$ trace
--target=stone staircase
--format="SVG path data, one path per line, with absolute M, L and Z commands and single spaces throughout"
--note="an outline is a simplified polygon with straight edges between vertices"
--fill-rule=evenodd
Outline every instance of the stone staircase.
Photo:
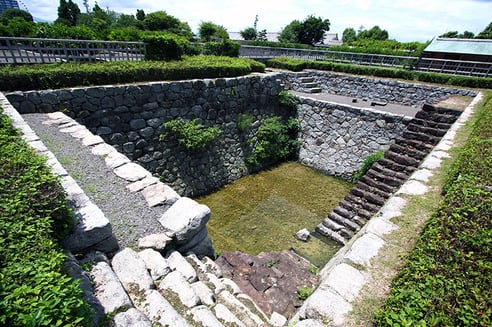
M 425 104 L 408 125 L 405 131 L 395 141 L 386 152 L 383 158 L 377 161 L 357 183 L 339 204 L 316 228 L 319 233 L 332 239 L 341 244 L 346 244 L 380 209 L 389 197 L 400 188 L 444 135 L 462 112 Z
M 312 94 L 316 93 L 320 93 L 322 92 L 322 88 L 320 88 L 318 84 L 314 81 L 314 77 L 310 76 L 310 74 L 306 72 L 301 72 L 303 73 L 298 73 L 299 81 L 301 84 L 300 86 L 303 91 L 303 92 Z

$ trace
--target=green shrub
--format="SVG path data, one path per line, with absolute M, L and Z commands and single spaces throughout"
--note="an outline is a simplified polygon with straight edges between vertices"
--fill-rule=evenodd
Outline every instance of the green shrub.
M 445 186 L 445 196 L 438 209 L 428 220 L 414 248 L 406 259 L 404 264 L 393 281 L 391 291 L 385 305 L 375 315 L 376 326 L 492 326 L 492 260 L 492 232 L 490 214 L 492 210 L 492 128 L 490 122 L 492 118 L 492 93 L 489 92 L 486 100 L 481 107 L 470 137 L 460 150 Z
M 297 298 L 300 300 L 305 300 L 314 292 L 314 288 L 312 287 L 307 287 L 301 286 L 297 288 Z
M 284 122 L 280 116 L 274 116 L 264 120 L 258 129 L 257 134 L 248 141 L 248 143 L 253 145 L 253 151 L 247 158 L 247 162 L 250 164 L 258 164 L 262 162 L 275 162 L 295 156 L 298 150 L 300 144 L 296 137 L 299 130 L 299 122 L 296 118 L 291 118 Z
M 94 85 L 100 85 L 168 80 L 178 80 L 200 78 L 212 78 L 241 76 L 254 72 L 261 72 L 265 71 L 265 65 L 251 59 L 210 56 L 193 56 L 191 57 L 184 57 L 182 61 L 143 61 L 139 62 L 125 61 L 98 63 L 66 63 L 20 66 L 8 66 L 0 68 L 0 90 L 7 91 L 21 91 L 37 89 L 47 89 Z
M 237 123 L 237 127 L 240 133 L 243 133 L 247 131 L 251 126 L 254 120 L 254 116 L 252 114 L 246 113 L 244 114 L 240 114 L 238 117 Z
M 65 199 L 65 195 L 59 184 L 58 179 L 51 174 L 44 158 L 33 153 L 32 149 L 22 140 L 8 118 L 2 113 L 0 108 L 0 272 L 0 326 L 91 326 L 91 308 L 82 299 L 82 291 L 78 282 L 68 277 L 64 265 L 66 256 L 56 242 L 65 236 L 73 223 L 73 217 Z
M 206 127 L 198 123 L 198 118 L 191 121 L 186 121 L 182 119 L 174 119 L 163 124 L 165 131 L 165 133 L 161 135 L 161 140 L 167 137 L 172 136 L 176 138 L 179 144 L 188 150 L 203 150 L 221 135 L 223 131 L 217 127 Z
M 239 55 L 240 43 L 228 39 L 224 39 L 219 42 L 207 42 L 203 50 L 205 55 L 225 56 L 232 57 L 238 57 Z
M 373 164 L 383 157 L 385 152 L 384 151 L 380 151 L 366 157 L 363 161 L 363 162 L 358 172 L 352 177 L 356 180 L 360 179 L 363 175 L 364 176 L 367 171 L 371 168 Z
M 284 90 L 279 92 L 278 97 L 278 98 L 280 105 L 284 106 L 289 109 L 296 109 L 299 102 L 298 98 L 294 95 L 287 91 Z
M 188 40 L 184 37 L 170 34 L 168 35 L 153 35 L 145 36 L 142 41 L 146 43 L 146 51 L 145 60 L 153 60 L 157 61 L 162 60 L 166 61 L 175 60 L 181 60 L 185 50 Z

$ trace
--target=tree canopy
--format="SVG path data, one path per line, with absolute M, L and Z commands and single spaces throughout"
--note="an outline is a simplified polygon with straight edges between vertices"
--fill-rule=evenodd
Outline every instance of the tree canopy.
M 330 20 L 310 15 L 304 21 L 294 20 L 286 26 L 284 28 L 281 32 L 279 38 L 279 42 L 298 43 L 312 45 L 314 45 L 318 43 L 322 43 L 324 36 L 325 32 L 329 31 L 330 27 Z
M 492 22 L 490 23 L 489 23 L 487 27 L 481 32 L 475 37 L 477 38 L 488 39 L 492 39 Z
M 69 26 L 75 26 L 77 22 L 77 19 L 81 12 L 77 4 L 72 1 L 73 0 L 68 0 L 68 2 L 65 0 L 60 0 L 60 3 L 58 9 L 58 17 L 55 23 L 59 23 L 62 24 Z
M 226 29 L 222 26 L 216 24 L 212 22 L 208 21 L 209 22 L 201 22 L 198 32 L 199 32 L 199 36 L 202 41 L 207 42 L 214 41 L 214 39 L 229 39 L 229 35 Z

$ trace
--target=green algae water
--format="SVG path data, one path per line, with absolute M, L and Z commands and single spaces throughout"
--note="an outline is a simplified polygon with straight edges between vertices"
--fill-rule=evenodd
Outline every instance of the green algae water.
M 212 210 L 211 218 L 207 225 L 208 231 L 217 252 L 232 251 L 238 251 L 255 255 L 261 252 L 278 251 L 292 249 L 319 267 L 327 263 L 332 256 L 340 247 L 337 243 L 314 233 L 315 228 L 352 188 L 352 184 L 337 178 L 331 177 L 295 162 L 286 162 L 274 168 L 244 177 L 226 186 L 212 194 L 196 199 L 199 203 L 206 204 Z M 298 241 L 293 234 L 303 228 L 307 228 L 311 233 L 311 237 L 308 242 Z

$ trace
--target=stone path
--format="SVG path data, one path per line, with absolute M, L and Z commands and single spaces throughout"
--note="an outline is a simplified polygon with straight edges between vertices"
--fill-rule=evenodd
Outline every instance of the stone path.
M 165 232 L 140 238 L 138 249 L 124 248 L 118 251 L 109 221 L 104 214 L 85 194 L 74 179 L 70 177 L 64 168 L 1 93 L 0 104 L 24 135 L 24 139 L 38 152 L 48 157 L 48 162 L 54 173 L 61 176 L 63 185 L 80 221 L 71 240 L 66 243 L 75 253 L 82 252 L 87 254 L 81 261 L 71 257 L 69 268 L 75 277 L 81 278 L 88 298 L 101 315 L 114 315 L 114 326 L 152 326 L 157 324 L 173 326 L 299 326 L 343 326 L 346 314 L 352 309 L 352 304 L 367 281 L 367 271 L 371 266 L 371 261 L 385 243 L 383 236 L 398 228 L 390 219 L 400 215 L 408 196 L 420 196 L 427 192 L 427 181 L 452 146 L 456 130 L 467 120 L 475 105 L 482 98 L 479 94 L 397 192 L 389 197 L 375 216 L 371 218 L 320 272 L 320 285 L 304 303 L 289 322 L 275 311 L 269 316 L 245 294 L 233 279 L 225 277 L 221 268 L 207 256 L 200 258 L 195 254 L 182 255 L 177 249 L 194 252 L 196 244 L 207 245 L 205 224 L 209 213 L 206 209 L 192 200 L 181 197 L 153 178 L 139 166 L 128 161 L 99 139 L 60 113 L 49 114 L 50 120 L 75 138 L 80 139 L 83 145 L 90 148 L 94 155 L 108 159 L 108 165 L 116 175 L 125 180 L 130 191 L 142 196 L 149 206 L 161 204 L 168 208 L 159 220 Z M 182 229 L 185 224 L 195 226 L 192 230 Z M 190 237 L 193 241 L 186 244 L 179 242 Z M 114 255 L 109 257 L 100 251 L 112 254 L 117 251 Z M 91 266 L 86 272 L 82 266 Z

